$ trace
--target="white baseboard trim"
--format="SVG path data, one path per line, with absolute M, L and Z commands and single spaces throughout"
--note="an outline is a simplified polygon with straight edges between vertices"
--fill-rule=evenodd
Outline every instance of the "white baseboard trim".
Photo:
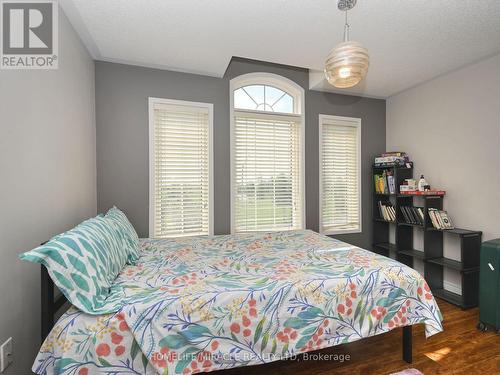
M 445 280 L 443 280 L 443 287 L 444 289 L 457 294 L 461 295 L 462 293 L 462 291 L 460 285 L 455 284 Z

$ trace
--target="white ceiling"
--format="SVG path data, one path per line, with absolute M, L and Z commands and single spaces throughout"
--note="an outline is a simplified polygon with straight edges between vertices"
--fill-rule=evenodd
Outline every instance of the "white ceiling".
M 96 60 L 112 61 L 215 76 L 223 75 L 232 56 L 236 56 L 301 67 L 321 71 L 326 54 L 341 40 L 343 28 L 343 14 L 335 8 L 337 0 L 85 0 L 60 0 L 64 10 Z M 363 43 L 370 51 L 371 63 L 367 79 L 358 87 L 340 92 L 385 98 L 442 74 L 500 52 L 500 0 L 358 0 L 358 4 L 349 14 L 352 39 Z M 313 89 L 333 91 L 324 80 L 321 72 L 310 74 L 310 85 Z

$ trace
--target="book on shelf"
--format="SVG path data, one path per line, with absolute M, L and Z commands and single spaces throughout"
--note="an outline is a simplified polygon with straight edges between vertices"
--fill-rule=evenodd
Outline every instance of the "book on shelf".
M 378 204 L 380 216 L 384 221 L 393 222 L 395 222 L 396 218 L 396 212 L 391 202 L 389 201 L 379 201 Z
M 391 156 L 400 157 L 404 157 L 406 156 L 406 152 L 394 151 L 392 152 L 386 152 L 381 154 L 381 157 L 387 157 Z
M 424 224 L 425 220 L 424 210 L 420 207 L 417 207 L 417 213 L 419 214 L 419 218 L 420 218 L 422 224 Z
M 400 208 L 401 212 L 403 215 L 404 221 L 409 224 L 424 225 L 425 219 L 424 212 L 422 208 L 421 207 L 405 206 L 401 206 Z
M 374 166 L 377 167 L 385 167 L 389 168 L 392 167 L 409 168 L 413 168 L 413 162 L 411 161 L 407 162 L 399 161 L 398 162 L 390 163 L 374 163 Z
M 408 207 L 405 207 L 406 210 L 410 219 L 410 222 L 414 224 L 420 224 L 420 223 L 412 207 L 406 206 Z
M 453 223 L 452 222 L 447 212 L 447 211 L 435 209 L 433 208 L 429 208 L 428 210 L 429 216 L 434 227 L 435 228 L 441 230 L 454 229 Z
M 410 162 L 409 156 L 404 152 L 394 151 L 396 152 L 387 152 L 383 153 L 379 156 L 374 158 L 374 163 L 376 167 L 396 167 L 405 166 L 411 168 L 412 166 L 412 162 Z
M 437 222 L 437 217 L 435 215 L 434 210 L 436 209 L 428 209 L 429 217 L 434 228 L 439 229 L 440 227 L 440 225 L 438 221 Z
M 387 178 L 387 183 L 390 195 L 391 194 L 395 194 L 395 182 L 394 177 L 392 171 L 388 171 Z
M 383 174 L 374 174 L 374 178 L 375 192 L 378 194 L 394 194 L 396 190 L 395 189 L 395 182 L 394 178 L 393 171 L 383 171 Z
M 400 208 L 400 209 L 403 215 L 404 222 L 406 223 L 410 223 L 412 221 L 409 216 L 406 210 L 402 205 Z
M 384 156 L 380 157 L 376 157 L 375 160 L 375 164 L 392 163 L 402 163 L 402 164 L 406 161 L 404 157 L 392 156 Z

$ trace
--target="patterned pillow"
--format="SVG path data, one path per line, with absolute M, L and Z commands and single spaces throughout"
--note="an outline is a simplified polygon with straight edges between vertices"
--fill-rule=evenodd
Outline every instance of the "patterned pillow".
M 135 263 L 139 257 L 139 239 L 137 234 L 134 228 L 126 216 L 121 210 L 114 206 L 106 213 L 105 218 L 111 220 L 120 234 L 124 248 L 128 254 L 128 263 L 131 264 L 135 264 Z
M 122 239 L 111 221 L 101 215 L 85 221 L 69 231 L 56 236 L 46 243 L 30 251 L 20 255 L 20 259 L 42 264 L 46 267 L 52 279 L 56 285 L 71 303 L 83 311 L 90 314 L 99 314 L 103 307 L 109 294 L 110 286 L 125 264 L 129 255 L 123 250 Z

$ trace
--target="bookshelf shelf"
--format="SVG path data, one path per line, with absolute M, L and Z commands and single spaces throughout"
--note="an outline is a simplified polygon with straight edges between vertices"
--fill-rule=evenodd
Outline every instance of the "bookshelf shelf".
M 462 295 L 457 294 L 453 292 L 443 289 L 433 289 L 432 291 L 435 297 L 437 297 L 445 300 L 453 304 L 458 306 L 463 307 L 463 300 Z
M 403 194 L 398 193 L 395 195 L 399 198 L 412 198 L 415 196 Z
M 433 231 L 447 233 L 454 234 L 460 236 L 462 236 L 481 235 L 482 232 L 478 231 L 473 231 L 465 229 L 457 228 L 451 229 L 447 229 L 441 230 L 443 229 L 437 229 L 433 227 L 428 227 L 427 230 L 429 231 Z
M 417 250 L 413 249 L 409 249 L 407 250 L 398 250 L 398 254 L 401 254 L 409 256 L 415 258 L 420 259 L 424 259 L 425 257 L 425 253 L 422 251 Z
M 408 168 L 405 166 L 373 166 L 373 169 L 382 170 L 387 169 L 385 170 L 390 169 L 407 170 L 411 170 L 414 168 Z
M 424 228 L 424 225 L 412 223 L 402 222 L 400 222 L 396 223 L 400 226 L 406 226 L 415 227 Z
M 391 243 L 374 243 L 373 246 L 388 250 L 389 251 L 396 251 L 396 245 Z
M 396 259 L 396 245 L 391 243 L 374 243 L 373 246 L 374 251 L 378 254 L 386 256 L 393 259 Z
M 428 259 L 427 262 L 433 263 L 444 266 L 445 267 L 457 270 L 461 272 L 465 270 L 462 262 L 460 261 L 455 260 L 446 258 L 442 258 Z
M 403 197 L 406 198 L 406 197 L 411 198 L 415 197 L 424 198 L 431 198 L 442 197 L 445 195 L 439 194 L 429 194 L 421 195 L 403 194 L 400 193 L 396 195 L 401 198 Z
M 447 230 L 434 229 L 428 213 L 428 208 L 443 209 L 444 195 L 416 195 L 400 194 L 399 187 L 403 181 L 413 177 L 413 168 L 383 166 L 381 167 L 373 166 L 373 175 L 389 175 L 394 176 L 395 192 L 390 194 L 377 192 L 373 188 L 373 244 L 372 248 L 374 252 L 393 258 L 410 267 L 414 267 L 415 259 L 423 261 L 424 267 L 424 276 L 435 296 L 463 308 L 478 306 L 479 270 L 479 254 L 481 242 L 482 232 L 458 228 Z M 460 261 L 444 257 L 443 250 L 443 233 L 449 233 L 459 237 L 461 257 Z M 444 269 L 449 269 L 460 272 L 461 277 L 462 295 L 444 289 L 443 281 Z M 420 208 L 424 211 L 423 224 L 407 222 L 403 213 L 401 207 Z M 390 202 L 396 213 L 396 221 L 387 221 L 380 217 L 375 217 L 379 212 L 379 202 Z M 423 251 L 413 249 L 414 227 L 423 230 Z M 390 243 L 390 227 L 387 223 L 397 224 L 392 228 L 395 232 L 395 243 Z M 408 221 L 415 221 L 416 218 L 410 219 L 407 208 L 405 210 Z M 416 205 L 416 201 L 424 204 Z
M 373 218 L 374 221 L 386 223 L 395 224 L 397 223 L 394 221 L 388 221 L 381 218 Z

